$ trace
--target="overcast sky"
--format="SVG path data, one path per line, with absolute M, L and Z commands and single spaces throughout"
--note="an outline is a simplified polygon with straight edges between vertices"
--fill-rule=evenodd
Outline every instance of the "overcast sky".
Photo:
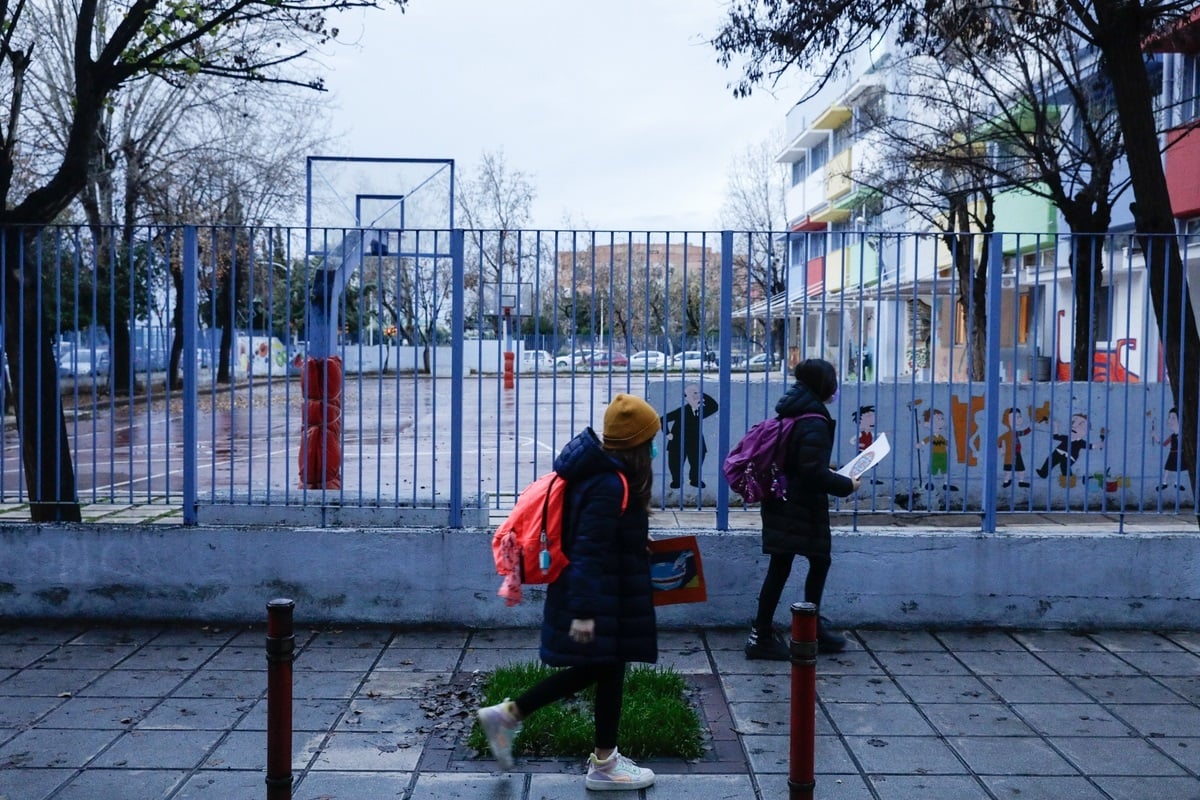
M 532 224 L 536 227 L 561 227 L 567 220 L 578 228 L 704 230 L 718 226 L 731 163 L 746 149 L 783 130 L 785 114 L 796 98 L 784 90 L 773 97 L 759 89 L 748 99 L 735 99 L 727 86 L 739 73 L 721 68 L 708 41 L 722 20 L 722 0 L 410 0 L 408 12 L 375 11 L 338 18 L 342 39 L 356 44 L 338 48 L 326 61 L 338 128 L 346 133 L 342 155 L 453 158 L 460 178 L 472 174 L 483 152 L 502 152 L 509 168 L 527 173 L 537 189 Z

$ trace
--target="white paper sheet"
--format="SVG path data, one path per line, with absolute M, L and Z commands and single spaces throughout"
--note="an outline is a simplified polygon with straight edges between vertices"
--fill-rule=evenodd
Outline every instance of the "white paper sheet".
M 881 433 L 868 448 L 860 453 L 853 459 L 837 471 L 837 473 L 848 477 L 859 477 L 882 462 L 890 452 L 890 445 L 886 433 Z

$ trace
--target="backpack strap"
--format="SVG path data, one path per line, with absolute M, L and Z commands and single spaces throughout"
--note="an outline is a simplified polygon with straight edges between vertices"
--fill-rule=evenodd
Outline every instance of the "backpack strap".
M 627 479 L 623 472 L 618 470 L 617 472 L 622 484 L 623 492 L 620 510 L 620 514 L 623 514 L 627 509 L 629 497 L 629 487 Z

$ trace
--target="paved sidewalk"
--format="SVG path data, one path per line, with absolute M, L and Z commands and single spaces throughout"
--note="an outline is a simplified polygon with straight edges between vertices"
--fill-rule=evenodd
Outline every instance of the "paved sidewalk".
M 819 658 L 816 798 L 847 799 L 1198 800 L 1200 792 L 1200 633 L 908 632 L 860 630 L 844 654 Z M 7 800 L 264 799 L 266 650 L 262 628 L 204 626 L 26 625 L 0 622 L 0 798 Z M 514 773 L 493 773 L 491 760 L 474 757 L 461 746 L 470 718 L 463 697 L 472 672 L 535 656 L 536 631 L 419 631 L 370 628 L 309 631 L 298 624 L 294 699 L 295 800 L 403 798 L 407 800 L 584 798 L 583 761 L 520 763 Z M 787 797 L 789 665 L 744 660 L 742 630 L 664 631 L 662 662 L 692 676 L 713 734 L 711 756 L 698 762 L 643 762 L 659 772 L 658 784 L 635 797 L 696 800 Z

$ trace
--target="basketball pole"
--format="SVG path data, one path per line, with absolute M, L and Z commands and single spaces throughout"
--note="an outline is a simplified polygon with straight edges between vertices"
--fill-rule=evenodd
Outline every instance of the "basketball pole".
M 503 368 L 503 388 L 508 389 L 513 389 L 515 385 L 515 355 L 513 351 L 511 327 L 511 307 L 503 306 L 504 327 L 503 336 L 505 349 L 503 356 L 504 363 Z

